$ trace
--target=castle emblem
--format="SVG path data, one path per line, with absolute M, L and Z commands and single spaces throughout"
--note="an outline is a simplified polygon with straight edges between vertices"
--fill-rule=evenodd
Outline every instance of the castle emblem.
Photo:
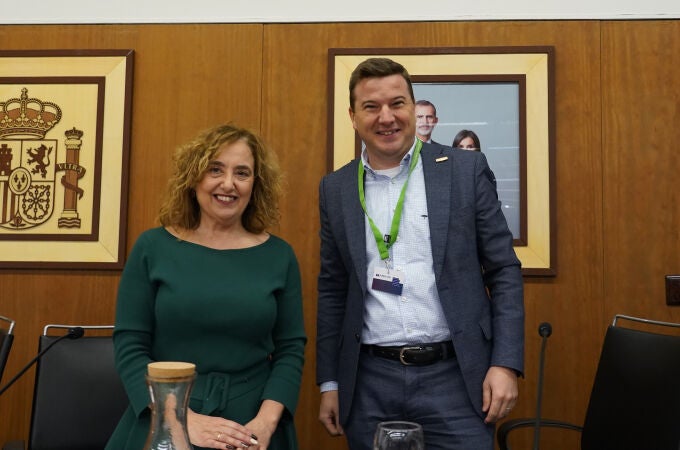
M 60 214 L 56 219 L 58 228 L 80 228 L 80 220 L 77 208 L 77 202 L 84 194 L 83 188 L 78 187 L 78 180 L 84 176 L 86 170 L 78 164 L 83 132 L 74 128 L 65 132 L 64 144 L 66 148 L 65 162 L 57 163 L 60 153 L 57 139 L 46 139 L 47 134 L 59 123 L 62 117 L 62 111 L 58 105 L 35 98 L 29 98 L 28 89 L 24 86 L 19 97 L 0 102 L 0 228 L 17 232 L 28 230 L 40 233 L 40 226 L 53 219 L 55 211 L 55 200 L 58 188 L 63 190 L 63 203 Z M 58 172 L 64 172 L 59 179 Z

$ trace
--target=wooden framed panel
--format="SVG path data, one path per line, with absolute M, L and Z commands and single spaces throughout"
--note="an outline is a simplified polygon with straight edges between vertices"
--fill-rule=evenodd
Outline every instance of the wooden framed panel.
M 444 91 L 454 93 L 461 84 L 487 83 L 487 86 L 502 84 L 517 84 L 516 148 L 514 161 L 519 217 L 515 234 L 515 251 L 522 262 L 523 274 L 530 276 L 555 276 L 555 271 L 554 125 L 553 102 L 553 47 L 480 47 L 436 48 L 407 48 L 329 49 L 329 69 L 328 92 L 329 99 L 328 162 L 328 170 L 335 170 L 357 156 L 361 146 L 348 118 L 348 84 L 351 73 L 358 64 L 369 57 L 388 57 L 401 63 L 410 72 L 416 93 L 420 84 L 439 84 Z M 494 161 L 489 161 L 494 171 Z
M 53 51 L 0 51 L 0 268 L 103 268 L 118 269 L 124 264 L 127 205 L 133 50 L 57 50 Z

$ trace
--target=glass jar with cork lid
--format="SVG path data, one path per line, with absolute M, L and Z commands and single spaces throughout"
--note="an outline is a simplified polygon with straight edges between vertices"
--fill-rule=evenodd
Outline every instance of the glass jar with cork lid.
M 151 425 L 144 450 L 192 450 L 193 448 L 189 440 L 187 429 L 187 411 L 189 396 L 195 376 L 195 365 L 187 362 L 160 361 L 147 364 L 146 380 L 149 387 L 152 404 L 151 408 L 152 412 Z

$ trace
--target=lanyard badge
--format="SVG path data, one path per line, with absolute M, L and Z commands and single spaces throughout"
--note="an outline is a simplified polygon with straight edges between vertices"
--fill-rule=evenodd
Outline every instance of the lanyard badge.
M 404 277 L 402 272 L 391 269 L 389 262 L 389 249 L 397 239 L 403 208 L 407 186 L 412 172 L 416 166 L 422 146 L 422 142 L 416 139 L 416 143 L 412 158 L 409 167 L 408 175 L 400 194 L 395 210 L 391 225 L 390 232 L 386 234 L 381 233 L 368 213 L 366 205 L 364 187 L 364 168 L 362 163 L 359 163 L 358 172 L 358 179 L 359 197 L 361 205 L 368 220 L 381 258 L 386 264 L 386 268 L 378 267 L 374 270 L 373 276 L 372 289 L 397 295 L 401 295 L 403 288 L 403 283 Z
M 371 288 L 380 291 L 396 295 L 401 295 L 403 290 L 404 282 L 404 274 L 400 271 L 384 267 L 376 267 L 373 273 Z

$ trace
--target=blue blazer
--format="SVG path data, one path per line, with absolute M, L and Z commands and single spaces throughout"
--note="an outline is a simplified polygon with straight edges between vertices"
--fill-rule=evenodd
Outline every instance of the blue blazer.
M 495 178 L 482 153 L 455 149 L 437 144 L 424 144 L 421 153 L 425 182 L 434 271 L 437 288 L 469 397 L 477 412 L 482 418 L 482 383 L 490 365 L 507 367 L 523 373 L 524 328 L 523 287 L 519 261 L 514 252 L 511 235 L 497 197 Z M 352 402 L 360 350 L 367 273 L 365 219 L 359 200 L 357 176 L 358 159 L 321 179 L 319 191 L 321 230 L 321 268 L 318 281 L 317 352 L 317 383 L 336 380 L 339 384 L 340 422 L 346 425 Z

